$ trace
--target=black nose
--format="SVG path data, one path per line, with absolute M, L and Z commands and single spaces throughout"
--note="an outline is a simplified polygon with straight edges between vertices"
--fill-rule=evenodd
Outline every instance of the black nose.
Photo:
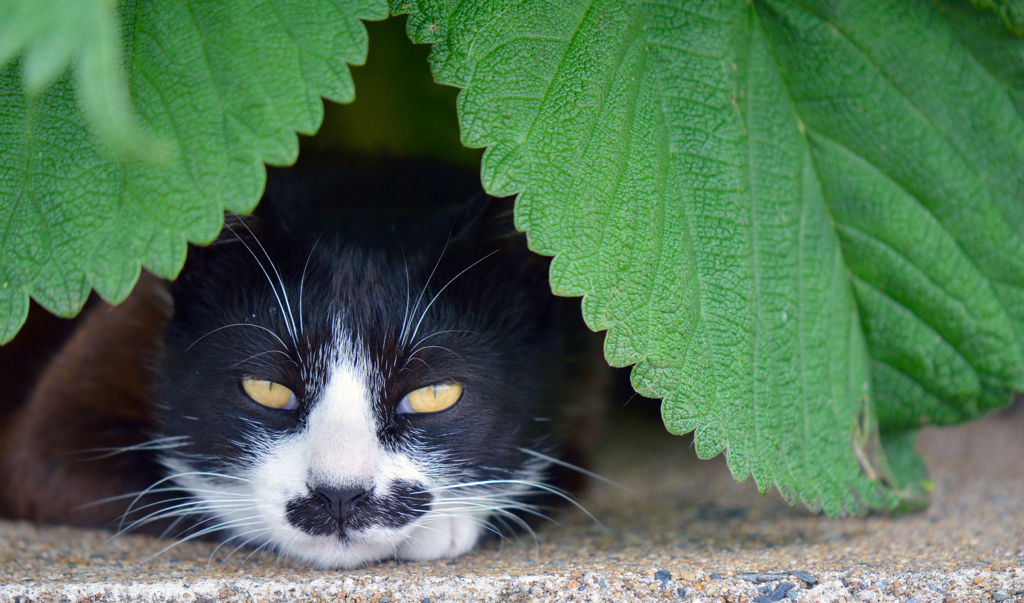
M 334 519 L 340 522 L 346 517 L 350 515 L 358 501 L 369 492 L 361 487 L 340 488 L 322 487 L 313 488 L 313 492 L 324 504 L 328 511 Z

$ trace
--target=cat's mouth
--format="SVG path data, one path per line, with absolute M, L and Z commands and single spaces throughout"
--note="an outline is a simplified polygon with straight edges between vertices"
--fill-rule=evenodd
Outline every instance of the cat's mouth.
M 316 488 L 308 494 L 291 499 L 286 505 L 286 519 L 292 526 L 311 536 L 318 537 L 335 537 L 343 541 L 348 540 L 370 530 L 382 528 L 398 529 L 417 520 L 429 511 L 434 497 L 413 482 L 397 481 L 385 492 L 340 488 Z

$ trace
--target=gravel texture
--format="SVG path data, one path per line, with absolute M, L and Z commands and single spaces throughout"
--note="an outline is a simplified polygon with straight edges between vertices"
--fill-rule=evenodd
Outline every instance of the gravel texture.
M 752 482 L 734 483 L 722 458 L 699 462 L 686 442 L 632 419 L 617 420 L 595 468 L 624 486 L 624 490 L 595 483 L 581 501 L 601 524 L 574 510 L 562 511 L 534 537 L 484 543 L 474 554 L 454 560 L 425 563 L 385 563 L 357 570 L 326 571 L 307 568 L 272 555 L 191 541 L 164 551 L 170 543 L 136 535 L 111 539 L 110 533 L 0 522 L 0 601 L 268 601 L 293 600 L 405 602 L 482 601 L 623 601 L 656 600 L 731 603 L 894 601 L 924 603 L 955 601 L 1024 601 L 1024 410 L 1020 404 L 975 423 L 955 428 L 924 430 L 919 445 L 936 486 L 931 507 L 923 513 L 898 517 L 880 515 L 832 520 L 789 506 L 776 494 L 759 497 Z

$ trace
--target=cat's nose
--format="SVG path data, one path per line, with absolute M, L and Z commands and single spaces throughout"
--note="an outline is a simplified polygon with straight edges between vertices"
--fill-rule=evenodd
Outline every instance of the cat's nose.
M 313 493 L 323 502 L 328 511 L 335 520 L 340 521 L 352 513 L 353 509 L 359 500 L 369 492 L 361 487 L 336 488 L 320 486 L 312 489 Z

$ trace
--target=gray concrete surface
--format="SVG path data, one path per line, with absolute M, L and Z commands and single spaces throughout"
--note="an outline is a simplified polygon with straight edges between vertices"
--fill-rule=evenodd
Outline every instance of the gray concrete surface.
M 150 558 L 169 543 L 135 535 L 109 540 L 109 533 L 0 522 L 0 602 L 11 601 L 377 601 L 625 601 L 652 600 L 730 603 L 765 603 L 772 600 L 877 602 L 1024 601 L 1024 410 L 1019 406 L 963 427 L 925 430 L 919 443 L 936 485 L 932 507 L 923 513 L 900 517 L 874 516 L 831 520 L 785 504 L 778 495 L 758 496 L 752 483 L 735 484 L 721 458 L 699 462 L 683 441 L 634 420 L 613 421 L 617 428 L 603 447 L 597 470 L 629 488 L 628 492 L 597 484 L 580 500 L 602 523 L 602 528 L 579 512 L 565 511 L 532 538 L 486 543 L 473 554 L 456 560 L 427 563 L 386 563 L 352 571 L 318 571 L 266 554 L 217 549 L 215 544 L 189 542 Z M 793 570 L 818 580 L 812 584 L 790 574 L 758 584 L 743 574 Z

